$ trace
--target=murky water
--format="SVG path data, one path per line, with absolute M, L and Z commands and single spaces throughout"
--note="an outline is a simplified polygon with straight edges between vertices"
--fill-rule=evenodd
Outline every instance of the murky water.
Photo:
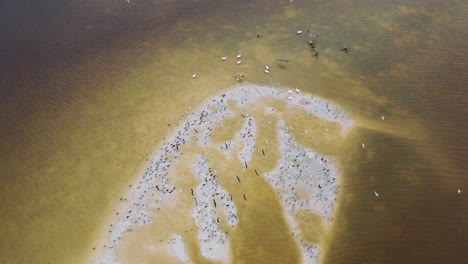
M 322 263 L 465 263 L 468 258 L 468 188 L 466 154 L 468 149 L 466 107 L 467 103 L 468 63 L 466 48 L 468 21 L 464 15 L 468 9 L 468 4 L 462 1 L 292 1 L 130 1 L 107 1 L 73 3 L 65 1 L 20 3 L 11 1 L 0 4 L 0 78 L 0 168 L 1 174 L 0 259 L 2 263 L 81 263 L 89 257 L 96 241 L 105 234 L 119 199 L 140 171 L 146 158 L 174 127 L 188 106 L 195 107 L 213 94 L 236 84 L 233 74 L 237 70 L 245 74 L 246 82 L 301 89 L 328 99 L 350 112 L 357 125 L 335 153 L 343 174 L 340 179 L 341 187 L 333 224 L 323 246 Z M 311 55 L 305 35 L 295 35 L 296 30 L 308 30 L 320 36 L 317 41 L 318 59 Z M 243 54 L 243 65 L 223 64 L 219 58 L 224 55 L 233 56 L 239 52 Z M 342 41 L 351 46 L 348 54 L 339 50 Z M 275 58 L 285 58 L 292 62 L 284 64 L 271 63 Z M 265 75 L 262 69 L 267 62 L 272 66 L 271 74 Z M 361 151 L 360 142 L 366 142 L 366 152 Z M 197 79 L 191 80 L 192 73 L 197 73 Z M 375 200 L 374 190 L 381 195 Z

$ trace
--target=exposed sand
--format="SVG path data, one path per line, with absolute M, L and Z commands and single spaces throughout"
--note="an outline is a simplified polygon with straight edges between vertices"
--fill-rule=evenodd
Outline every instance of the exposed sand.
M 304 94 L 299 91 L 286 91 L 264 86 L 244 85 L 229 90 L 212 98 L 197 110 L 187 115 L 185 123 L 175 130 L 153 157 L 143 176 L 133 185 L 128 199 L 121 198 L 124 208 L 120 213 L 117 221 L 112 225 L 106 245 L 93 263 L 121 263 L 115 251 L 122 239 L 136 227 L 152 224 L 152 221 L 164 207 L 171 206 L 171 201 L 177 199 L 182 190 L 174 182 L 171 177 L 187 177 L 174 172 L 177 166 L 189 166 L 194 175 L 198 178 L 198 185 L 190 190 L 193 196 L 192 215 L 202 256 L 223 263 L 229 263 L 232 256 L 228 228 L 235 229 L 239 221 L 236 206 L 231 194 L 220 183 L 218 173 L 204 154 L 212 148 L 222 151 L 226 159 L 237 159 L 247 169 L 255 153 L 266 155 L 264 149 L 259 149 L 257 122 L 256 118 L 243 113 L 243 109 L 260 107 L 262 115 L 275 117 L 279 121 L 275 123 L 268 122 L 276 132 L 278 138 L 271 142 L 278 142 L 280 156 L 273 170 L 263 173 L 255 170 L 256 174 L 265 178 L 276 191 L 281 201 L 286 218 L 302 252 L 303 263 L 317 263 L 320 253 L 318 245 L 305 241 L 294 215 L 301 211 L 310 210 L 319 215 L 327 222 L 331 222 L 338 189 L 337 180 L 338 170 L 331 160 L 305 147 L 298 145 L 288 126 L 288 122 L 281 113 L 291 108 L 297 108 L 306 113 L 337 124 L 341 129 L 342 136 L 351 128 L 352 122 L 348 114 L 338 107 L 319 98 Z M 175 232 L 169 240 L 150 246 L 150 250 L 164 250 L 171 253 L 183 263 L 194 263 L 189 254 L 183 236 Z M 227 124 L 227 119 L 238 120 L 225 129 L 232 133 L 231 137 L 213 139 L 213 131 Z M 267 138 L 263 144 L 270 144 Z

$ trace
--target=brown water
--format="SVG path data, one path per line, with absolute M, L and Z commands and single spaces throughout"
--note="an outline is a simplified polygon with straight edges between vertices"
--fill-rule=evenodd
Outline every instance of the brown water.
M 467 2 L 461 1 L 293 1 L 136 1 L 103 1 L 5 2 L 0 4 L 0 150 L 1 196 L 0 263 L 82 263 L 92 252 L 95 240 L 104 235 L 118 200 L 138 174 L 145 159 L 172 129 L 188 106 L 195 107 L 216 92 L 235 85 L 233 74 L 236 70 L 245 73 L 247 82 L 290 87 L 297 87 L 335 102 L 348 111 L 358 123 L 346 139 L 337 158 L 343 173 L 335 218 L 326 243 L 322 245 L 324 263 L 466 263 L 468 259 L 468 184 L 467 173 L 468 125 L 467 112 L 468 54 L 465 49 L 468 36 Z M 318 60 L 312 57 L 306 43 L 306 35 L 294 35 L 297 29 L 309 30 L 320 36 L 316 47 L 321 52 Z M 222 64 L 219 58 L 224 55 L 234 56 L 240 50 L 244 57 L 242 66 Z M 283 68 L 270 62 L 279 56 L 292 61 Z M 338 50 L 343 40 L 352 47 L 348 55 Z M 262 71 L 265 62 L 272 65 L 272 73 L 266 76 Z M 362 140 L 366 142 L 366 152 L 359 151 Z M 194 81 L 189 77 L 195 72 L 199 75 Z M 380 198 L 375 200 L 374 189 L 379 192 Z

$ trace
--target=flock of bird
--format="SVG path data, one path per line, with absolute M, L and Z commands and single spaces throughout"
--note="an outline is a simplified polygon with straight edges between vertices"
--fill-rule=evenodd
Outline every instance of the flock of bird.
M 307 30 L 308 36 L 307 44 L 308 44 L 311 49 L 312 53 L 314 57 L 318 57 L 320 53 L 319 52 L 316 48 L 316 40 L 318 37 L 318 35 L 316 35 Z M 237 81 L 242 81 L 245 76 L 243 73 L 235 72 L 234 76 Z M 350 48 L 347 44 L 343 43 L 341 43 L 341 45 L 340 49 L 345 52 L 348 53 L 350 49 Z M 235 56 L 236 61 L 236 65 L 238 65 L 242 64 L 242 54 L 240 53 Z M 270 66 L 267 64 L 265 64 L 263 71 L 266 75 L 270 73 Z M 291 61 L 287 59 L 283 59 L 279 58 L 280 59 L 275 59 L 274 62 L 289 62 Z M 228 60 L 228 56 L 222 56 L 220 61 L 226 61 Z M 300 35 L 304 32 L 301 30 L 297 30 L 295 34 Z M 198 77 L 197 73 L 193 73 L 192 75 L 192 79 L 194 79 Z M 258 33 L 257 37 L 259 38 L 260 36 Z

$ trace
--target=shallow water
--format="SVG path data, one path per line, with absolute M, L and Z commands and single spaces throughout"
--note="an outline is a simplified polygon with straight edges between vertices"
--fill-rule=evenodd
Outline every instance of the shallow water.
M 368 2 L 342 1 L 295 1 L 291 3 L 287 1 L 130 1 L 108 1 L 71 3 L 66 1 L 20 3 L 11 1 L 0 4 L 0 58 L 0 158 L 2 212 L 0 216 L 0 263 L 81 263 L 92 253 L 95 241 L 105 234 L 119 199 L 138 174 L 146 158 L 174 127 L 188 106 L 195 107 L 215 93 L 235 85 L 233 71 L 244 72 L 247 82 L 295 88 L 318 95 L 338 104 L 349 112 L 357 123 L 336 154 L 343 172 L 335 218 L 323 250 L 322 263 L 464 263 L 468 257 L 468 213 L 466 163 L 468 124 L 466 117 L 468 69 L 466 46 L 468 20 L 464 15 L 468 9 L 464 1 L 376 1 Z M 306 43 L 307 36 L 294 34 L 299 29 L 319 35 L 317 46 L 320 54 L 318 59 L 312 57 Z M 292 60 L 284 66 L 270 62 L 278 57 Z M 346 54 L 338 50 L 342 41 L 350 45 L 350 52 Z M 243 55 L 243 63 L 236 67 L 233 58 L 240 51 Z M 273 68 L 268 76 L 262 72 L 266 62 Z M 225 64 L 219 58 L 224 55 L 231 56 Z M 366 142 L 366 152 L 361 151 L 361 142 Z M 379 199 L 375 199 L 374 189 L 380 193 Z M 190 76 L 196 72 L 198 77 L 193 81 Z

